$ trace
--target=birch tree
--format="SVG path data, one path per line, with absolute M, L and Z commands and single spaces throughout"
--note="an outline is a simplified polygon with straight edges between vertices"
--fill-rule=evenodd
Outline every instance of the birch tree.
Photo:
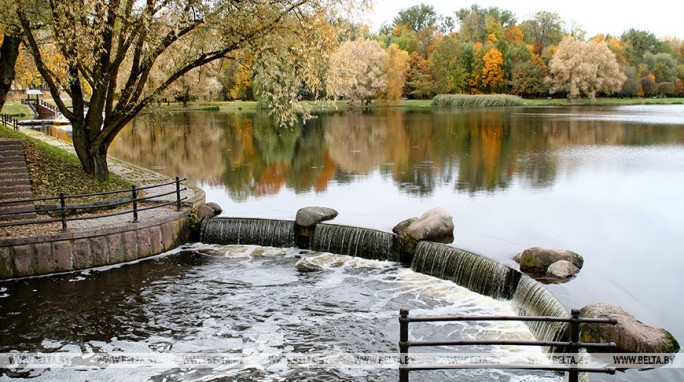
M 297 93 L 291 90 L 305 83 L 312 87 L 320 87 L 320 81 L 310 81 L 319 70 L 321 60 L 325 59 L 331 47 L 317 27 L 322 21 L 335 18 L 337 12 L 364 5 L 366 0 L 345 1 L 341 0 L 250 0 L 246 1 L 212 0 L 28 0 L 21 2 L 17 15 L 23 30 L 22 37 L 58 107 L 72 125 L 74 147 L 85 172 L 103 180 L 108 178 L 107 151 L 114 138 L 132 118 L 155 100 L 178 79 L 193 70 L 242 49 L 252 50 L 260 62 L 255 67 L 262 86 L 260 92 L 270 106 L 279 124 L 285 125 L 296 120 Z M 64 65 L 68 78 L 64 82 L 55 75 L 56 69 L 47 63 L 43 54 L 46 45 L 54 45 L 66 60 Z M 184 54 L 174 67 L 159 71 L 166 74 L 156 79 L 152 74 L 176 46 L 182 48 Z M 67 108 L 59 96 L 62 89 L 71 97 L 73 109 Z

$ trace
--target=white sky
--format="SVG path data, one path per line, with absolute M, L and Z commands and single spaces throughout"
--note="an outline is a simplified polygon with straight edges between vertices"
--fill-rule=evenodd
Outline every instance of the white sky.
M 390 23 L 400 10 L 423 3 L 434 5 L 439 14 L 453 16 L 454 12 L 462 8 L 469 8 L 473 3 L 485 8 L 493 6 L 512 11 L 517 16 L 518 22 L 531 18 L 538 10 L 557 12 L 566 23 L 566 29 L 573 23 L 582 27 L 587 33 L 587 39 L 599 33 L 619 36 L 630 28 L 649 31 L 659 37 L 673 36 L 684 40 L 684 0 L 652 0 L 644 2 L 593 0 L 566 0 L 562 1 L 552 0 L 516 0 L 512 1 L 480 0 L 374 0 L 375 6 L 367 20 L 374 32 L 385 22 Z

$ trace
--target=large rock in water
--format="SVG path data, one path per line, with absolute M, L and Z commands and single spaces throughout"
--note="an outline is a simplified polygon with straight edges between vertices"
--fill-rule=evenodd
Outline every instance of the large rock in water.
M 297 211 L 296 218 L 296 224 L 302 227 L 311 227 L 323 221 L 334 219 L 339 213 L 335 210 L 330 208 L 313 206 L 314 207 L 308 207 L 302 208 Z
M 545 274 L 550 265 L 559 261 L 563 260 L 571 262 L 576 268 L 581 269 L 585 260 L 580 255 L 574 252 L 567 250 L 561 250 L 538 247 L 533 247 L 526 249 L 514 258 L 520 265 L 520 270 L 524 272 L 538 273 Z
M 614 342 L 617 346 L 617 352 L 652 353 L 676 353 L 680 348 L 678 342 L 667 330 L 650 326 L 639 321 L 617 305 L 608 303 L 595 303 L 586 306 L 580 310 L 580 317 L 608 318 L 615 317 L 618 321 L 617 325 L 603 324 L 582 324 L 580 340 L 584 342 Z
M 427 211 L 422 215 L 408 225 L 405 232 L 412 238 L 417 241 L 426 240 L 431 240 L 440 239 L 446 237 L 453 237 L 454 226 L 452 217 L 447 211 L 442 208 L 437 207 Z

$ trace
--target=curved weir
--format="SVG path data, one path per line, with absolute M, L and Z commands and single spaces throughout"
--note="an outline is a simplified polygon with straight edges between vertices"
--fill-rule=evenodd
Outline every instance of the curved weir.
M 440 243 L 421 241 L 411 262 L 411 269 L 416 272 L 451 281 L 474 292 L 500 300 L 511 300 L 516 311 L 520 315 L 569 317 L 568 312 L 556 298 L 540 283 L 516 270 L 485 257 Z M 317 224 L 308 242 L 311 250 L 376 260 L 398 261 L 401 255 L 396 252 L 394 244 L 395 234 L 365 228 L 328 224 Z M 234 218 L 212 218 L 202 223 L 201 242 L 208 244 L 251 244 L 278 247 L 295 247 L 297 241 L 294 221 L 262 219 Z M 566 323 L 530 322 L 527 326 L 538 340 L 558 340 L 565 337 Z
M 313 238 L 312 236 L 309 248 L 315 251 L 327 252 L 365 258 L 375 260 L 389 260 L 393 261 L 397 259 L 392 254 L 393 234 L 375 230 L 348 226 L 324 224 L 320 224 L 315 227 Z
M 207 219 L 202 222 L 200 241 L 207 244 L 249 244 L 274 247 L 295 247 L 294 225 L 294 221 L 267 219 L 245 218 L 226 218 L 222 217 L 218 218 Z
M 452 281 L 475 292 L 498 299 L 511 299 L 519 281 L 521 273 L 497 262 L 475 254 L 442 244 L 422 241 L 418 245 L 411 267 L 415 271 Z

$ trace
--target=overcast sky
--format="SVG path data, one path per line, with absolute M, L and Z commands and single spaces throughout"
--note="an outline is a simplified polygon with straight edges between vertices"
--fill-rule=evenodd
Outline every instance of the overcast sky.
M 367 19 L 375 32 L 385 22 L 390 23 L 400 10 L 423 3 L 434 5 L 439 14 L 452 16 L 455 11 L 462 8 L 468 8 L 474 3 L 484 8 L 494 6 L 512 11 L 516 15 L 519 22 L 531 18 L 536 12 L 541 10 L 557 12 L 567 24 L 573 23 L 582 27 L 587 33 L 588 38 L 600 33 L 618 36 L 630 28 L 649 31 L 660 37 L 673 36 L 684 40 L 684 0 L 652 0 L 644 2 L 593 0 L 566 0 L 562 1 L 550 0 L 516 0 L 512 1 L 478 0 L 425 0 L 421 1 L 401 0 L 374 0 L 375 4 L 372 14 Z

